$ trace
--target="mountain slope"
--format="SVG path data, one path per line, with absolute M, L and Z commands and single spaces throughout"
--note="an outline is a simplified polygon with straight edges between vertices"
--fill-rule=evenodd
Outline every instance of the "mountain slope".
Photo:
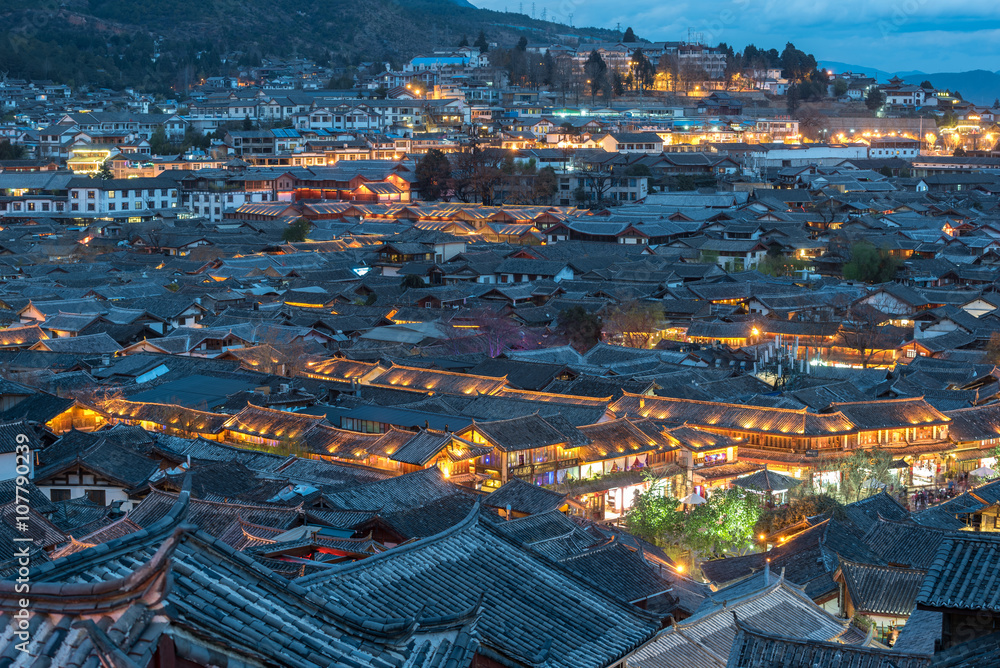
M 13 77 L 45 78 L 70 83 L 112 87 L 131 85 L 167 92 L 206 76 L 225 74 L 237 64 L 255 63 L 264 57 L 304 56 L 331 65 L 351 65 L 367 61 L 399 61 L 433 48 L 457 44 L 464 34 L 471 42 L 482 29 L 490 41 L 512 45 L 522 34 L 534 41 L 566 32 L 607 39 L 617 34 L 597 29 L 576 29 L 515 14 L 478 9 L 461 0 L 367 0 L 363 3 L 346 0 L 91 0 L 65 0 L 61 5 L 40 4 L 31 0 L 6 0 L 0 10 L 0 24 L 7 32 L 0 36 L 0 68 Z

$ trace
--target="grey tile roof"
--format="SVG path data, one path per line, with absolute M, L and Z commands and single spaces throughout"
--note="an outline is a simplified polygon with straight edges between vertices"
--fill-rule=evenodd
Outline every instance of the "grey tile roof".
M 513 513 L 523 513 L 531 515 L 543 513 L 558 509 L 565 505 L 567 496 L 524 481 L 518 478 L 513 478 L 483 499 L 482 504 L 495 508 L 505 509 L 509 506 Z
M 585 668 L 612 665 L 651 637 L 659 626 L 654 617 L 604 594 L 501 535 L 478 517 L 476 509 L 462 523 L 436 536 L 402 546 L 333 571 L 310 575 L 295 581 L 323 599 L 341 602 L 360 615 L 405 616 L 422 609 L 424 615 L 451 615 L 481 603 L 483 612 L 477 627 L 484 638 L 480 653 L 502 665 L 533 665 L 546 668 Z
M 757 629 L 748 622 L 736 620 L 737 633 L 734 638 L 726 668 L 757 668 L 763 666 L 780 666 L 784 668 L 813 668 L 820 666 L 851 668 L 927 668 L 930 664 L 930 656 L 908 656 L 898 652 L 876 647 L 849 646 L 841 642 L 825 642 L 788 636 L 782 629 L 769 633 Z
M 179 656 L 236 656 L 242 664 L 320 668 L 334 665 L 355 668 L 442 668 L 468 665 L 480 639 L 475 631 L 476 605 L 449 616 L 421 615 L 419 627 L 414 615 L 392 618 L 358 615 L 335 602 L 321 599 L 205 533 L 194 531 L 183 525 L 188 511 L 184 494 L 165 516 L 146 529 L 39 566 L 33 572 L 33 643 L 28 655 L 17 654 L 12 642 L 0 650 L 1 662 L 40 668 L 60 655 L 60 667 L 73 668 L 102 664 L 112 655 L 116 666 L 149 665 L 163 635 L 172 636 Z M 0 581 L 0 628 L 10 629 L 17 604 L 13 581 Z M 85 620 L 105 618 L 98 626 Z
M 1000 613 L 1000 584 L 996 576 L 996 566 L 1000 559 L 1000 538 L 988 534 L 959 532 L 944 537 L 928 570 L 916 600 L 919 606 L 932 609 L 955 609 L 971 611 L 983 610 Z
M 720 668 L 726 665 L 737 634 L 736 618 L 772 633 L 782 633 L 810 642 L 840 640 L 848 631 L 848 622 L 836 618 L 815 604 L 799 590 L 780 579 L 745 596 L 705 607 L 691 617 L 670 627 L 658 634 L 654 641 L 637 651 L 629 660 L 629 665 L 639 668 Z
M 931 565 L 941 542 L 949 532 L 945 530 L 924 526 L 908 521 L 896 521 L 881 518 L 871 525 L 863 540 L 870 549 L 888 564 L 925 569 Z
M 840 566 L 840 573 L 848 591 L 855 609 L 862 614 L 868 614 L 906 617 L 914 610 L 916 596 L 926 573 L 925 570 L 863 564 L 842 560 Z

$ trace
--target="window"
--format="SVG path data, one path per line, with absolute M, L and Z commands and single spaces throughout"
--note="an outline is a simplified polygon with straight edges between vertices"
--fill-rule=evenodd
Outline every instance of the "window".
M 71 496 L 71 490 L 69 489 L 54 488 L 50 490 L 50 497 L 51 501 L 55 502 L 66 501 L 70 500 Z
M 102 506 L 106 505 L 106 491 L 102 489 L 89 489 L 84 492 L 86 496 L 91 502 Z

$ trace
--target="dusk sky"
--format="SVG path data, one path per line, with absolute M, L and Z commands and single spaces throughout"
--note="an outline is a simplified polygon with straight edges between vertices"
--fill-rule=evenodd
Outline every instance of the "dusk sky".
M 707 43 L 725 42 L 740 48 L 751 42 L 760 47 L 782 49 L 787 41 L 821 59 L 875 67 L 886 71 L 917 70 L 928 72 L 962 71 L 974 69 L 1000 70 L 1000 2 L 971 3 L 952 0 L 680 0 L 672 3 L 659 0 L 633 0 L 629 2 L 611 2 L 607 0 L 535 0 L 536 17 L 545 8 L 549 19 L 567 23 L 572 12 L 574 26 L 614 27 L 616 23 L 633 28 L 639 37 L 652 40 L 682 40 L 690 27 L 702 32 Z M 521 0 L 472 0 L 479 6 L 499 10 L 517 11 Z M 523 0 L 523 12 L 530 14 L 531 0 Z

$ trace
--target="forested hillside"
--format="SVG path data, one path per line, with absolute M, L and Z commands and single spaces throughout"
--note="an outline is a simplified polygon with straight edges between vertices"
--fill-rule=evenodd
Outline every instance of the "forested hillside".
M 136 86 L 166 93 L 203 77 L 224 74 L 241 65 L 255 64 L 265 57 L 305 56 L 323 65 L 344 66 L 366 61 L 401 61 L 433 47 L 456 45 L 464 35 L 472 39 L 483 29 L 489 40 L 512 44 L 523 34 L 534 40 L 570 32 L 608 39 L 621 37 L 609 30 L 578 30 L 520 15 L 478 9 L 448 0 L 367 0 L 363 3 L 340 0 L 75 0 L 59 3 L 49 0 L 7 0 L 0 9 L 0 23 L 5 31 L 0 42 L 0 72 L 6 71 L 10 76 L 107 87 Z

